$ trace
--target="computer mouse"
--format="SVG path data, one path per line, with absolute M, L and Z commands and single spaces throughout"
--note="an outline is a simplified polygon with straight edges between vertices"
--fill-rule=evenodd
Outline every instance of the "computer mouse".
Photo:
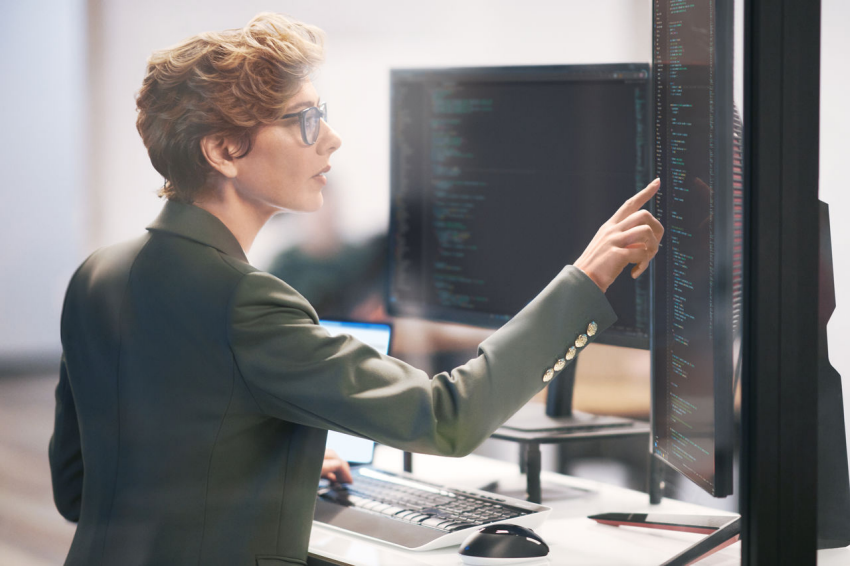
M 500 523 L 486 526 L 479 529 L 468 537 L 460 546 L 458 551 L 464 564 L 472 566 L 492 566 L 524 563 L 544 557 L 549 553 L 549 548 L 542 538 L 531 529 L 513 524 Z

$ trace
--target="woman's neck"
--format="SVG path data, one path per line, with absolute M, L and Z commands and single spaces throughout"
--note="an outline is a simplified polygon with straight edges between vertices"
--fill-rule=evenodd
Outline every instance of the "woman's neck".
M 194 205 L 205 210 L 218 218 L 230 231 L 235 236 L 243 251 L 247 255 L 259 231 L 274 214 L 279 212 L 271 207 L 243 199 L 232 187 L 224 186 L 219 186 L 204 192 L 204 196 L 200 199 L 195 201 Z

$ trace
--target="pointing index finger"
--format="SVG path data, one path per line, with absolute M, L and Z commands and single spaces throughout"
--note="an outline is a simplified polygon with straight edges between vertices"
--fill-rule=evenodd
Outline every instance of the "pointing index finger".
M 658 177 L 648 185 L 626 201 L 617 211 L 611 219 L 615 222 L 620 222 L 638 210 L 655 195 L 660 186 L 660 179 Z

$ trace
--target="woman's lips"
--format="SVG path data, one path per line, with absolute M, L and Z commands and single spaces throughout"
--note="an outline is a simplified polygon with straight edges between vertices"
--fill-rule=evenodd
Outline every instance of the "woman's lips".
M 328 165 L 318 173 L 312 177 L 319 181 L 323 184 L 327 184 L 327 177 L 324 175 L 332 168 Z

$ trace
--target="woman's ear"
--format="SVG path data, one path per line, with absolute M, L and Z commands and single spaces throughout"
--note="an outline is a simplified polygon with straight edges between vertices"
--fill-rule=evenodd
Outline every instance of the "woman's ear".
M 226 138 L 220 135 L 209 135 L 202 138 L 200 142 L 201 149 L 205 158 L 212 168 L 227 178 L 236 178 L 237 170 L 233 157 L 235 150 L 230 141 Z

